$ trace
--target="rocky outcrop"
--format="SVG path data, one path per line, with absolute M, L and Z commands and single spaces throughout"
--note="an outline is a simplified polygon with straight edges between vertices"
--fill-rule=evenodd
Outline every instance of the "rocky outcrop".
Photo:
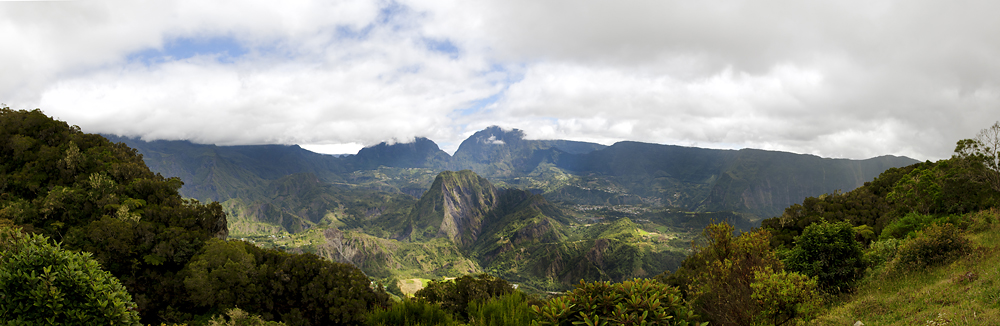
M 460 246 L 469 246 L 477 240 L 482 230 L 484 217 L 497 207 L 499 194 L 498 190 L 485 179 L 468 170 L 458 172 L 446 171 L 438 175 L 430 189 L 422 196 L 411 216 L 410 220 L 413 227 L 407 237 L 412 240 L 423 239 L 430 237 L 446 237 Z

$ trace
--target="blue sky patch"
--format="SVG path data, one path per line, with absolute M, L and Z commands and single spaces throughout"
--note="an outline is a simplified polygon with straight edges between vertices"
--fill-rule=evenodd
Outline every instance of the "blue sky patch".
M 170 60 L 180 60 L 189 58 L 200 55 L 215 56 L 219 62 L 233 62 L 235 58 L 241 57 L 248 52 L 246 48 L 233 38 L 229 37 L 197 38 L 186 38 L 182 37 L 167 41 L 164 45 L 162 49 L 149 49 L 134 53 L 128 57 L 129 61 L 139 61 L 148 64 Z
M 461 116 L 467 116 L 476 113 L 480 112 L 486 107 L 497 102 L 502 96 L 504 92 L 499 92 L 488 97 L 476 100 L 471 102 L 469 107 L 462 109 L 456 111 Z
M 428 50 L 441 53 L 446 54 L 453 59 L 458 57 L 459 53 L 458 47 L 454 45 L 451 41 L 446 39 L 442 40 L 438 40 L 426 38 L 424 42 Z

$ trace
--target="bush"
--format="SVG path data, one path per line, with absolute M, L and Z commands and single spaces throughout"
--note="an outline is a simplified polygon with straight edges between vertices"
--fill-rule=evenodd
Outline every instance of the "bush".
M 514 292 L 513 288 L 506 280 L 483 273 L 484 274 L 462 276 L 450 281 L 432 281 L 424 288 L 414 293 L 415 297 L 431 303 L 439 303 L 441 307 L 467 320 L 470 302 L 477 300 L 484 301 L 494 297 L 505 295 Z
M 688 325 L 695 320 L 694 312 L 682 301 L 679 289 L 648 279 L 635 279 L 619 283 L 601 282 L 585 283 L 581 281 L 574 290 L 563 296 L 554 298 L 541 305 L 532 306 L 536 319 L 534 325 Z
M 817 277 L 819 286 L 826 291 L 832 293 L 839 293 L 852 289 L 857 281 L 863 276 L 866 265 L 863 258 L 863 252 L 859 243 L 855 241 L 855 231 L 849 223 L 843 222 L 831 223 L 823 222 L 811 225 L 805 228 L 802 234 L 797 238 L 795 247 L 790 251 L 784 261 L 787 270 L 801 273 L 805 275 Z
M 760 229 L 734 236 L 732 227 L 724 223 L 710 225 L 705 228 L 703 236 L 706 241 L 705 246 L 694 246 L 694 253 L 687 258 L 676 272 L 661 278 L 668 282 L 687 288 L 687 296 L 697 309 L 697 312 L 713 324 L 749 325 L 760 312 L 761 308 L 757 301 L 751 298 L 753 291 L 751 285 L 755 280 L 754 271 L 771 270 L 782 270 L 782 264 L 770 246 L 770 231 Z
M 252 315 L 238 308 L 228 309 L 225 316 L 215 316 L 208 322 L 207 326 L 281 326 L 285 325 L 284 323 L 264 320 L 258 315 Z
M 996 208 L 990 208 L 992 209 L 984 210 L 972 214 L 968 217 L 969 223 L 969 227 L 966 229 L 971 232 L 980 232 L 988 230 L 996 225 L 1000 216 L 1000 209 Z
M 914 212 L 912 212 L 888 224 L 880 236 L 880 239 L 887 239 L 891 238 L 900 239 L 915 237 L 916 233 L 928 227 L 933 224 L 942 224 L 949 223 L 964 227 L 968 227 L 969 221 L 963 218 L 959 215 L 948 215 L 936 217 L 932 215 L 924 215 Z
M 966 254 L 972 250 L 971 242 L 963 236 L 958 228 L 951 224 L 935 224 L 920 232 L 915 237 L 900 245 L 897 252 L 897 267 L 906 268 L 919 268 L 941 264 L 961 255 Z
M 469 305 L 469 325 L 495 326 L 510 325 L 529 325 L 533 316 L 527 299 L 525 295 L 518 290 L 509 294 L 489 299 L 484 302 L 478 300 Z
M 368 313 L 366 317 L 365 325 L 377 326 L 400 325 L 398 326 L 439 325 L 457 325 L 448 311 L 443 309 L 437 304 L 416 300 L 405 299 L 385 309 L 377 308 Z
M 751 285 L 753 291 L 751 298 L 757 301 L 760 307 L 759 313 L 754 316 L 754 325 L 781 325 L 798 320 L 808 320 L 814 317 L 822 307 L 822 301 L 816 278 L 812 278 L 793 272 L 782 271 L 776 273 L 770 269 L 754 272 L 755 281 Z
M 64 250 L 57 244 L 50 244 L 44 235 L 23 235 L 18 228 L 0 227 L 0 319 L 10 324 L 111 325 L 133 325 L 139 322 L 136 305 L 122 284 L 108 272 L 101 269 L 98 263 L 86 252 L 75 253 Z
M 871 268 L 876 268 L 894 259 L 896 255 L 899 245 L 903 241 L 893 238 L 873 242 L 870 246 L 864 253 L 864 259 Z

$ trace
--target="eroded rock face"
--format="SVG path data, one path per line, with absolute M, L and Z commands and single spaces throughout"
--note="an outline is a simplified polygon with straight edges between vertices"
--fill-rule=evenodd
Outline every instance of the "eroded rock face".
M 486 187 L 460 182 L 455 184 L 443 183 L 444 203 L 444 211 L 440 228 L 438 235 L 447 237 L 456 243 L 462 246 L 470 245 L 476 241 L 482 230 L 483 219 L 497 204 L 497 191 L 491 184 Z
M 460 246 L 469 246 L 477 240 L 482 230 L 483 220 L 489 212 L 497 207 L 499 195 L 499 191 L 485 179 L 468 170 L 456 172 L 446 171 L 438 175 L 430 189 L 421 198 L 415 210 L 411 213 L 410 222 L 413 227 L 406 236 L 412 240 L 425 239 L 431 237 L 446 237 Z

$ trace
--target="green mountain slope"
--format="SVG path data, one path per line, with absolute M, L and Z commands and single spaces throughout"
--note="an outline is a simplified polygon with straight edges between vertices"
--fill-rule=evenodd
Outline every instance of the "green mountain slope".
M 524 189 L 543 194 L 550 201 L 573 205 L 641 205 L 653 207 L 676 207 L 683 210 L 704 212 L 733 211 L 756 219 L 779 215 L 784 208 L 807 197 L 854 189 L 886 169 L 916 163 L 907 158 L 885 156 L 866 160 L 825 159 L 816 156 L 757 150 L 718 150 L 622 141 L 611 146 L 560 140 L 528 140 L 522 131 L 490 127 L 474 134 L 463 142 L 454 156 L 450 156 L 425 137 L 410 143 L 381 144 L 363 149 L 357 155 L 337 156 L 315 154 L 294 146 L 265 145 L 259 146 L 216 146 L 177 141 L 144 142 L 140 140 L 109 136 L 113 141 L 122 141 L 138 149 L 152 170 L 189 180 L 180 192 L 187 197 L 223 202 L 228 214 L 235 216 L 233 229 L 239 232 L 271 230 L 299 231 L 318 223 L 314 217 L 332 212 L 313 212 L 313 219 L 291 212 L 301 210 L 290 206 L 303 200 L 269 194 L 270 184 L 291 174 L 312 174 L 319 182 L 341 185 L 358 193 L 368 190 L 373 198 L 380 198 L 378 192 L 403 193 L 419 199 L 433 185 L 438 172 L 469 169 L 500 187 Z M 396 230 L 399 225 L 418 226 L 422 237 L 430 224 L 399 223 L 384 229 L 396 236 L 409 235 L 411 231 Z
M 788 153 L 745 149 L 737 152 L 712 185 L 710 192 L 700 206 L 709 211 L 738 211 L 747 212 L 762 217 L 779 216 L 785 207 L 800 202 L 802 198 L 838 191 L 848 191 L 861 186 L 889 168 L 911 165 L 918 162 L 904 157 L 884 156 L 862 160 L 826 159 L 809 155 L 798 155 Z
M 468 245 L 476 241 L 483 226 L 485 216 L 497 206 L 499 193 L 498 189 L 485 179 L 468 170 L 458 172 L 446 171 L 438 175 L 431 187 L 421 198 L 414 207 L 406 222 L 402 223 L 405 228 L 402 232 L 400 237 L 416 241 L 428 239 L 434 237 L 444 237 L 461 246 Z
M 639 202 L 650 202 L 697 211 L 732 211 L 767 217 L 780 214 L 783 208 L 797 202 L 802 198 L 857 188 L 888 168 L 904 166 L 917 162 L 908 158 L 885 156 L 864 160 L 830 159 L 809 155 L 747 149 L 741 150 L 719 150 L 628 142 L 619 142 L 607 148 L 580 155 L 563 155 L 556 165 L 577 175 L 585 175 L 591 180 L 604 180 L 597 185 L 575 184 L 553 192 L 552 198 L 580 203 L 608 200 Z M 628 198 L 629 194 L 639 198 Z

